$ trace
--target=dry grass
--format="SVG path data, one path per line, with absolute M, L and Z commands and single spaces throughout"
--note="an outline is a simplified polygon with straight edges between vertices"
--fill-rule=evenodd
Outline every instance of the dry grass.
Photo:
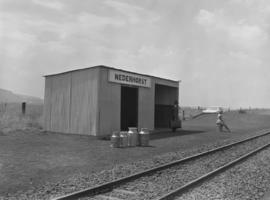
M 200 107 L 181 107 L 179 114 L 179 115 L 182 120 L 187 119 L 191 119 L 195 116 L 201 113 L 202 113 L 202 108 Z
M 161 155 L 165 153 L 178 151 L 181 152 L 186 152 L 191 149 L 201 148 L 202 145 L 207 145 L 218 142 L 234 140 L 250 135 L 261 128 L 269 127 L 270 116 L 253 114 L 239 114 L 237 111 L 224 113 L 224 117 L 227 123 L 233 132 L 231 133 L 218 133 L 216 130 L 216 115 L 207 115 L 183 122 L 183 130 L 179 129 L 174 133 L 166 132 L 151 136 L 150 147 L 143 148 L 141 147 L 121 149 L 122 148 L 110 148 L 110 141 L 99 140 L 90 136 L 63 134 L 35 131 L 14 131 L 0 137 L 0 167 L 1 171 L 0 182 L 0 199 L 14 193 L 24 193 L 37 194 L 42 191 L 49 195 L 48 187 L 58 190 L 59 188 L 55 183 L 61 183 L 61 189 L 65 186 L 72 187 L 76 184 L 81 186 L 80 180 L 86 180 L 84 175 L 114 168 L 121 170 L 120 166 L 124 163 L 132 163 L 138 161 L 144 162 L 145 159 L 152 158 L 157 155 Z M 28 106 L 26 112 L 27 117 L 37 119 L 42 116 L 42 106 L 39 108 Z M 20 105 L 14 111 L 15 116 L 20 115 Z M 74 180 L 71 184 L 68 180 Z M 33 199 L 43 199 L 38 197 Z M 93 178 L 88 181 L 96 180 Z M 26 197 L 25 199 L 32 199 Z M 6 199 L 12 199 L 7 197 Z
M 27 104 L 26 106 L 26 110 L 25 114 L 22 114 L 21 105 L 22 104 L 16 103 L 1 103 L 0 106 L 0 132 L 5 133 L 3 134 L 8 133 L 16 130 L 37 129 L 42 129 L 43 113 L 42 115 L 43 105 Z

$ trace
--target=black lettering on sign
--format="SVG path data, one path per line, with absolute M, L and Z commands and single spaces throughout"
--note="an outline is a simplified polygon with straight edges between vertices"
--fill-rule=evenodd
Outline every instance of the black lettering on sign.
M 146 83 L 147 79 L 143 79 L 143 80 L 142 84 L 146 85 Z
M 147 79 L 143 78 L 130 75 L 123 74 L 119 73 L 115 73 L 114 75 L 114 79 L 117 81 L 121 81 L 125 82 L 130 83 L 141 85 L 147 85 Z

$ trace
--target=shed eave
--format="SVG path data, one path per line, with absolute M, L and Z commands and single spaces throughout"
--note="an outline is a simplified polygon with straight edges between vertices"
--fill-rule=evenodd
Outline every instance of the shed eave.
M 182 81 L 180 80 L 175 81 L 177 80 L 175 80 L 159 77 L 146 74 L 143 74 L 135 72 L 125 70 L 117 68 L 107 66 L 103 65 L 96 65 L 98 66 L 89 67 L 78 69 L 67 71 L 59 73 L 44 75 L 42 76 L 45 78 L 53 76 L 55 76 L 63 74 L 70 73 L 78 71 L 91 69 L 96 68 L 104 68 L 109 69 L 116 70 L 128 73 L 131 73 L 135 74 L 149 77 L 154 78 L 156 78 L 169 81 L 174 82 L 179 84 Z

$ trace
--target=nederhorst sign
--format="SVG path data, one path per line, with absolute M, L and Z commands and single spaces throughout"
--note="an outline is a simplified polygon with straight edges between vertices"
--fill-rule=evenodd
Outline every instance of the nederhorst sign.
M 114 70 L 109 70 L 109 81 L 112 82 L 123 84 L 125 84 L 137 86 L 146 87 L 150 88 L 151 86 L 151 79 L 148 77 L 135 74 L 125 72 Z

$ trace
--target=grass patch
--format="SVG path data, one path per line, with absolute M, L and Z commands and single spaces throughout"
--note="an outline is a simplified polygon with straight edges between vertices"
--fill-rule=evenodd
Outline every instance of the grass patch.
M 37 129 L 42 129 L 43 117 L 43 105 L 27 104 L 26 106 L 26 110 L 25 114 L 22 114 L 21 105 L 20 103 L 1 103 L 0 106 L 0 131 L 3 133 L 8 133 L 16 130 Z

